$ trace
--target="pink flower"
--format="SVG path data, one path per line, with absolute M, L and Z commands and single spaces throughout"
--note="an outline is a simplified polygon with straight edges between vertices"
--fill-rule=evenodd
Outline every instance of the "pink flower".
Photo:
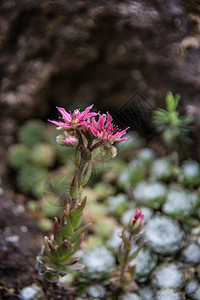
M 92 130 L 93 135 L 100 139 L 104 141 L 106 141 L 112 144 L 115 141 L 117 141 L 130 140 L 125 138 L 120 138 L 124 135 L 125 135 L 128 128 L 122 131 L 119 130 L 118 127 L 113 125 L 112 123 L 112 119 L 111 115 L 107 112 L 107 115 L 104 114 L 102 115 L 99 114 L 99 118 L 97 122 L 96 122 L 94 118 L 92 118 L 92 122 L 90 126 L 91 132 Z
M 64 129 L 75 129 L 85 124 L 87 124 L 87 120 L 92 117 L 97 115 L 98 114 L 94 112 L 90 112 L 90 109 L 94 106 L 92 105 L 91 105 L 88 107 L 82 112 L 81 113 L 79 109 L 74 110 L 73 114 L 72 112 L 68 113 L 64 108 L 58 107 L 57 108 L 58 110 L 61 114 L 64 122 L 58 121 L 56 121 L 48 120 L 52 123 Z
M 133 213 L 135 214 L 131 217 L 130 224 L 131 231 L 135 233 L 135 234 L 139 234 L 143 232 L 145 226 L 144 219 L 144 214 L 142 214 L 142 210 L 137 210 Z

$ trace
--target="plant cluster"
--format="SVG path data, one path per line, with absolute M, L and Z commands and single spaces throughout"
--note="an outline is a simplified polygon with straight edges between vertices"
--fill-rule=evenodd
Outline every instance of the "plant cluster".
M 163 134 L 163 138 L 166 145 L 170 147 L 171 150 L 179 151 L 179 155 L 183 151 L 183 147 L 184 147 L 192 142 L 191 138 L 187 135 L 194 129 L 192 125 L 193 119 L 189 117 L 184 116 L 180 116 L 177 109 L 179 102 L 180 98 L 179 94 L 174 96 L 170 91 L 166 98 L 166 105 L 167 109 L 165 110 L 160 108 L 154 111 L 152 122 L 155 127 L 156 131 Z
M 200 166 L 198 162 L 188 158 L 184 162 L 179 157 L 174 164 L 174 154 L 159 158 L 151 148 L 145 148 L 142 141 L 133 135 L 131 141 L 121 141 L 118 153 L 118 157 L 103 164 L 102 159 L 110 157 L 110 147 L 114 147 L 112 142 L 105 135 L 106 126 L 110 119 L 109 115 L 98 116 L 98 114 L 85 119 L 77 118 L 82 124 L 77 126 L 76 118 L 81 112 L 66 114 L 66 122 L 64 118 L 64 111 L 59 109 L 63 118 L 57 125 L 60 132 L 57 141 L 66 146 L 62 147 L 57 143 L 56 150 L 65 153 L 61 161 L 69 160 L 67 165 L 56 170 L 50 170 L 53 183 L 51 187 L 47 184 L 43 185 L 43 193 L 46 199 L 38 202 L 42 204 L 42 213 L 46 212 L 48 217 L 56 216 L 53 234 L 46 236 L 42 254 L 38 258 L 38 268 L 43 275 L 49 278 L 62 274 L 59 282 L 76 289 L 83 298 L 90 299 L 150 299 L 180 299 L 186 297 L 192 299 L 199 299 L 199 285 L 198 280 L 200 252 L 199 238 L 200 234 L 199 220 L 200 206 Z M 144 234 L 134 234 L 131 227 L 136 221 L 138 215 L 146 223 Z M 70 186 L 69 178 L 73 173 L 73 168 L 69 162 L 76 148 L 76 164 L 74 178 L 65 198 L 66 185 Z M 57 193 L 61 194 L 62 190 L 62 197 L 58 197 L 61 202 L 65 199 L 64 212 L 57 214 L 56 208 L 62 205 L 54 205 Z M 89 159 L 85 163 L 86 167 L 83 176 L 77 176 L 81 160 Z M 76 250 L 83 239 L 82 232 L 89 227 L 89 232 L 77 254 Z M 79 227 L 75 227 L 75 211 L 80 208 L 77 219 L 80 223 Z M 44 133 L 51 132 L 51 141 L 55 139 L 55 133 L 47 127 Z M 82 143 L 78 149 L 80 137 L 78 131 L 81 132 Z M 91 151 L 92 147 L 100 142 L 100 146 Z M 90 159 L 87 150 L 83 151 L 84 147 L 92 153 Z M 78 272 L 68 273 L 73 269 L 79 269 Z M 82 186 L 87 180 L 90 176 L 87 186 Z M 81 129 L 86 127 L 90 134 Z M 100 153 L 101 160 L 95 160 Z M 116 149 L 112 148 L 112 153 L 116 154 Z M 114 126 L 110 124 L 110 128 L 117 130 Z M 74 208 L 73 203 L 73 196 L 76 204 Z M 74 127 L 67 128 L 71 123 Z M 137 292 L 132 292 L 138 286 Z M 94 126 L 93 133 L 90 126 Z M 60 182 L 62 176 L 65 181 Z M 145 240 L 144 247 L 140 248 Z M 63 261 L 59 258 L 63 255 Z M 99 171 L 94 172 L 94 168 Z M 33 189 L 38 191 L 38 187 Z
M 87 197 L 82 198 L 82 188 L 88 181 L 92 172 L 92 156 L 94 151 L 101 147 L 108 157 L 115 157 L 117 151 L 113 144 L 116 141 L 129 140 L 121 136 L 126 134 L 126 129 L 121 131 L 112 124 L 112 118 L 109 113 L 101 115 L 90 111 L 93 106 L 89 106 L 82 112 L 77 109 L 72 113 L 66 112 L 64 108 L 57 107 L 62 116 L 63 121 L 49 121 L 58 126 L 58 130 L 62 130 L 62 134 L 57 136 L 57 142 L 62 145 L 68 147 L 76 147 L 75 160 L 76 170 L 64 202 L 62 215 L 60 223 L 55 217 L 54 227 L 54 231 L 49 237 L 45 236 L 44 243 L 41 254 L 36 260 L 39 273 L 47 278 L 51 278 L 57 275 L 63 275 L 75 267 L 82 268 L 77 263 L 79 259 L 72 257 L 81 244 L 84 232 L 91 224 L 89 223 L 81 227 L 82 215 L 83 211 L 86 205 Z M 135 235 L 140 233 L 144 226 L 144 217 L 140 212 L 135 214 L 131 223 L 129 231 L 123 231 L 122 236 L 123 243 L 120 249 L 120 255 L 121 259 L 119 261 L 122 266 L 121 274 L 118 280 L 123 284 L 125 276 L 130 273 L 132 268 L 127 266 L 129 261 L 129 252 Z M 135 257 L 141 248 L 134 253 Z M 124 259 L 122 259 L 122 253 L 124 250 Z M 98 115 L 98 121 L 94 119 Z M 132 285 L 130 289 L 134 289 Z M 131 241 L 128 243 L 128 238 Z M 132 254 L 130 259 L 133 259 Z

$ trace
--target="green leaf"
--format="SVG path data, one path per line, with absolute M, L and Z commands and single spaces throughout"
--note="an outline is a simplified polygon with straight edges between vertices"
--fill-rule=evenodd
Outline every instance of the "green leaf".
M 81 235 L 91 224 L 92 223 L 89 223 L 87 224 L 76 231 L 72 237 L 71 236 L 69 240 L 72 244 L 73 243 L 77 242 Z
M 73 227 L 71 223 L 71 221 L 67 213 L 65 212 L 64 212 L 62 217 L 60 229 L 62 237 L 66 239 L 67 238 L 71 237 L 74 233 L 74 231 Z
M 167 109 L 170 113 L 171 112 L 175 111 L 178 105 L 179 99 L 180 101 L 180 97 L 179 95 L 175 95 L 175 98 L 171 92 L 168 92 L 168 93 L 166 97 L 166 103 Z

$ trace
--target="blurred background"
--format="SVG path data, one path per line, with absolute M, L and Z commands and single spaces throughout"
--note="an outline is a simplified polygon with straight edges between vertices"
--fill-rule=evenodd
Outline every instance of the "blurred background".
M 2 1 L 0 5 L 1 16 L 0 21 L 0 71 L 1 87 L 0 102 L 1 124 L 1 148 L 7 145 L 20 124 L 31 118 L 37 118 L 45 120 L 49 118 L 57 118 L 56 105 L 67 108 L 78 107 L 94 103 L 97 109 L 103 112 L 109 110 L 113 115 L 117 114 L 130 97 L 135 94 L 147 101 L 151 108 L 164 107 L 166 94 L 169 90 L 181 96 L 179 111 L 196 117 L 196 123 L 199 129 L 200 100 L 199 102 L 200 78 L 199 62 L 200 58 L 200 32 L 199 5 L 198 1 L 163 1 L 159 0 L 153 1 L 142 0 L 138 1 L 61 1 L 52 0 L 44 1 L 30 0 L 24 1 L 10 0 Z M 144 127 L 137 128 L 142 135 L 149 137 L 153 135 L 144 117 Z M 199 151 L 195 146 L 194 155 L 199 158 Z M 133 100 L 132 106 L 133 110 L 135 105 Z M 2 159 L 5 153 L 1 154 Z

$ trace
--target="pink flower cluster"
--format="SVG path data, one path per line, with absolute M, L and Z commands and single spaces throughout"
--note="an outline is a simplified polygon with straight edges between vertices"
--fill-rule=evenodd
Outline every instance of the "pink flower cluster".
M 100 140 L 107 142 L 111 144 L 116 141 L 128 140 L 130 139 L 122 138 L 126 133 L 127 129 L 120 131 L 117 127 L 112 124 L 112 119 L 111 115 L 107 112 L 107 114 L 102 114 L 93 112 L 89 112 L 94 105 L 91 105 L 81 112 L 78 108 L 72 113 L 68 113 L 64 108 L 56 107 L 62 116 L 62 121 L 56 121 L 48 120 L 52 123 L 56 125 L 61 129 L 66 130 L 71 130 L 82 129 L 85 133 L 85 131 L 90 129 L 93 135 Z M 98 118 L 97 122 L 95 119 L 96 115 Z

